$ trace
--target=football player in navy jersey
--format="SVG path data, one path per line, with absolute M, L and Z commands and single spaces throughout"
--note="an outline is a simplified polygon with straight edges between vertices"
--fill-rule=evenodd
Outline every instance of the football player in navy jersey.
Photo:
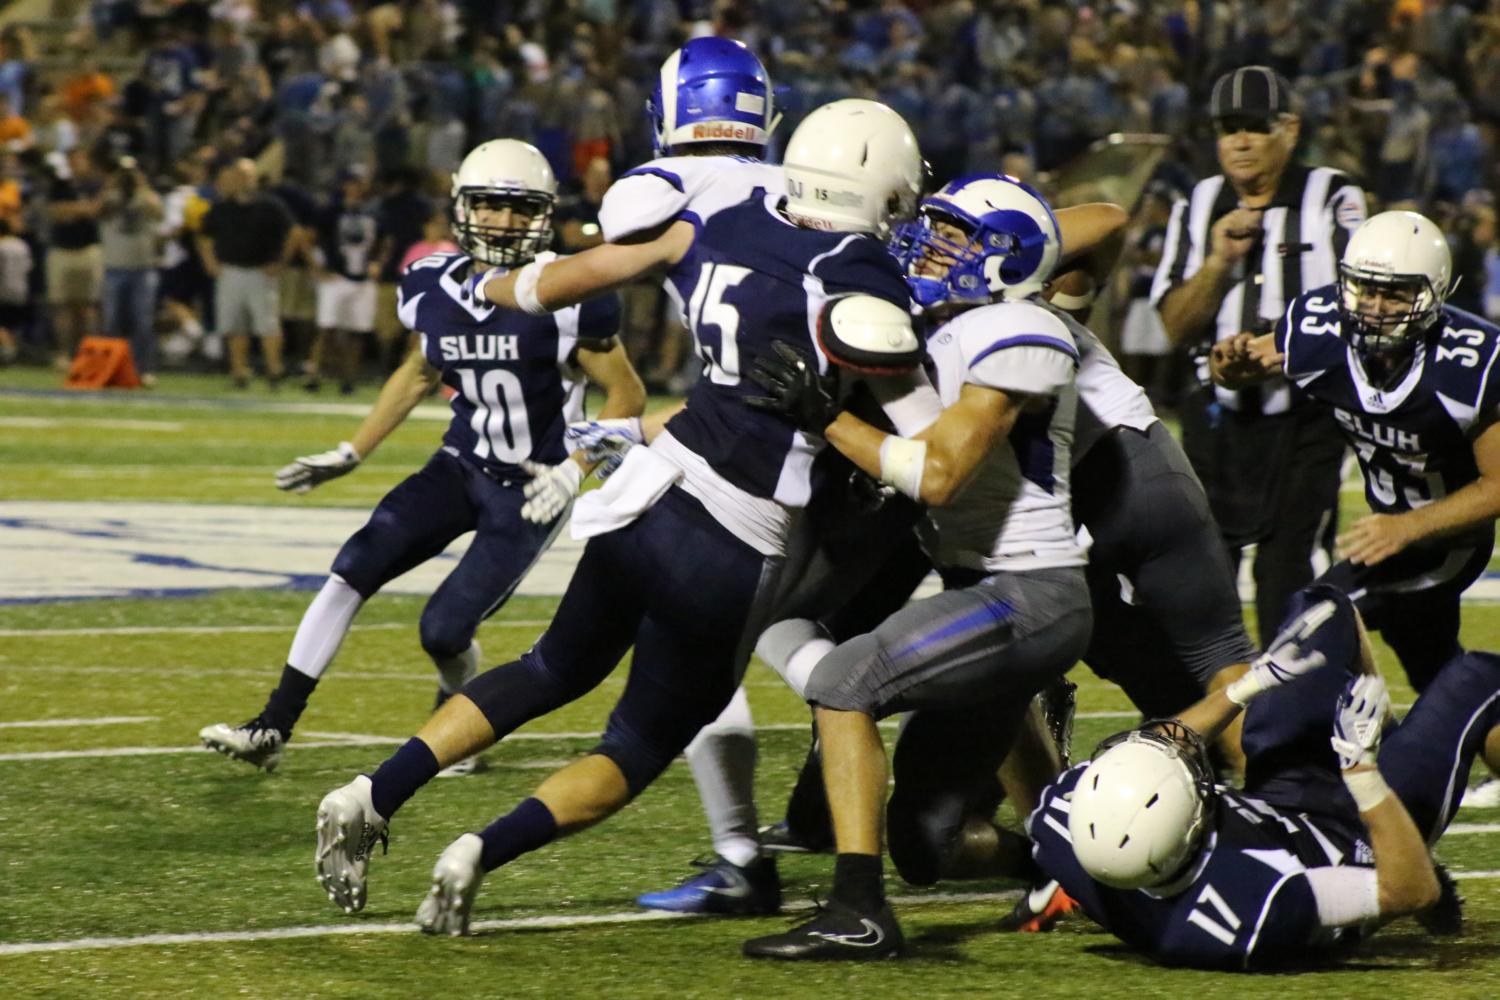
M 479 624 L 502 604 L 556 533 L 558 517 L 576 492 L 584 469 L 564 448 L 564 427 L 582 416 L 584 379 L 591 379 L 607 393 L 600 416 L 629 417 L 643 411 L 644 388 L 616 340 L 620 308 L 612 295 L 541 317 L 476 301 L 464 288 L 474 269 L 511 268 L 536 260 L 551 240 L 550 215 L 556 181 L 540 152 L 517 140 L 496 140 L 475 147 L 453 178 L 454 233 L 464 253 L 440 254 L 415 261 L 402 279 L 398 303 L 401 322 L 420 336 L 420 346 L 391 377 L 353 438 L 331 451 L 298 459 L 277 473 L 277 487 L 299 493 L 354 470 L 440 382 L 454 389 L 453 416 L 439 452 L 380 501 L 367 524 L 341 548 L 328 579 L 302 619 L 278 685 L 259 715 L 240 726 L 214 724 L 199 733 L 206 746 L 269 771 L 276 766 L 296 722 L 361 606 L 389 581 L 444 551 L 457 537 L 474 532 L 469 549 L 424 608 L 419 627 L 421 643 L 439 671 L 439 704 L 475 674 L 481 653 L 474 637 Z
M 1493 376 L 1500 353 L 1500 328 L 1443 303 L 1451 287 L 1450 253 L 1443 235 L 1433 223 L 1416 213 L 1397 211 L 1374 216 L 1355 232 L 1343 256 L 1338 284 L 1305 293 L 1293 301 L 1276 332 L 1256 338 L 1245 335 L 1219 342 L 1212 358 L 1215 378 L 1228 386 L 1254 380 L 1267 371 L 1284 371 L 1303 393 L 1331 408 L 1359 460 L 1372 513 L 1357 522 L 1338 539 L 1345 558 L 1322 577 L 1352 596 L 1372 629 L 1378 630 L 1399 657 L 1414 688 L 1424 690 L 1440 666 L 1459 652 L 1459 597 L 1488 564 L 1500 502 L 1500 380 Z
M 1429 853 L 1458 807 L 1465 777 L 1480 750 L 1500 751 L 1500 656 L 1462 652 L 1440 668 L 1403 721 L 1389 722 L 1390 704 L 1353 602 L 1336 587 L 1316 583 L 1298 594 L 1283 629 L 1245 676 L 1171 719 L 1111 738 L 1047 789 L 1027 824 L 1038 864 L 1093 918 L 1123 941 L 1165 963 L 1224 969 L 1260 968 L 1330 957 L 1346 951 L 1385 921 L 1403 914 L 1430 915 L 1443 893 Z M 1250 766 L 1244 791 L 1214 785 L 1202 744 L 1246 706 L 1243 741 Z
M 859 335 L 835 346 L 850 360 L 914 367 L 922 348 L 910 326 L 906 282 L 882 243 L 891 221 L 914 211 L 923 171 L 913 132 L 892 110 L 870 101 L 841 101 L 810 114 L 787 147 L 788 196 L 767 194 L 704 213 L 718 202 L 710 183 L 653 233 L 629 244 L 605 244 L 563 261 L 535 261 L 516 272 L 483 274 L 469 283 L 477 299 L 537 316 L 648 274 L 663 274 L 676 290 L 707 370 L 681 409 L 646 447 L 632 448 L 604 488 L 586 495 L 573 510 L 573 534 L 589 542 L 551 626 L 524 657 L 477 676 L 379 769 L 328 794 L 319 808 L 317 870 L 324 889 L 347 912 L 364 906 L 368 855 L 395 812 L 442 767 L 491 745 L 525 722 L 583 695 L 606 677 L 633 644 L 632 670 L 598 747 L 550 777 L 528 798 L 477 834 L 464 834 L 442 854 L 416 919 L 430 933 L 463 933 L 483 874 L 555 839 L 606 819 L 640 793 L 730 700 L 764 620 L 796 511 L 809 501 L 811 465 L 822 443 L 782 416 L 746 405 L 760 391 L 741 374 L 777 349 L 793 350 L 821 372 L 830 364 L 824 333 L 846 328 Z

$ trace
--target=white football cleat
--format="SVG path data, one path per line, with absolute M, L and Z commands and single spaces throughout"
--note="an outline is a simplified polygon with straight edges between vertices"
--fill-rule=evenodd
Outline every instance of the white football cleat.
M 238 726 L 231 726 L 223 722 L 207 726 L 199 731 L 199 737 L 205 746 L 229 757 L 243 761 L 269 772 L 273 771 L 281 758 L 286 740 L 277 728 L 265 725 L 258 717 Z
M 471 908 L 484 874 L 481 867 L 483 843 L 478 834 L 466 833 L 449 845 L 439 858 L 434 868 L 431 891 L 420 905 L 415 918 L 424 933 L 459 936 L 468 934 Z
M 1493 808 L 1500 807 L 1500 779 L 1491 779 L 1479 785 L 1468 788 L 1461 799 L 1460 808 Z
M 377 840 L 384 848 L 388 845 L 387 821 L 379 816 L 372 805 L 370 777 L 360 774 L 353 781 L 327 794 L 319 805 L 317 820 L 317 846 L 315 860 L 318 881 L 333 902 L 350 915 L 364 908 L 367 898 L 367 865 Z

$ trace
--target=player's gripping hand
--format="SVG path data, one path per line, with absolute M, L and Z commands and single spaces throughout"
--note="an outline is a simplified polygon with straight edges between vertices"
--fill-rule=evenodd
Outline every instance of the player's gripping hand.
M 523 493 L 526 499 L 520 514 L 525 520 L 539 524 L 548 524 L 556 520 L 567 508 L 579 490 L 583 472 L 579 465 L 569 458 L 557 465 L 550 465 L 524 460 L 519 463 L 521 468 L 534 478 L 523 487 Z
M 591 463 L 602 461 L 631 447 L 644 443 L 644 433 L 640 416 L 576 422 L 568 424 L 565 430 L 565 447 L 569 452 L 582 451 L 586 460 Z
M 1338 699 L 1332 745 L 1339 758 L 1340 767 L 1345 770 L 1374 766 L 1385 722 L 1390 713 L 1390 698 L 1383 678 L 1377 675 L 1360 675 L 1350 681 Z
M 819 375 L 815 363 L 783 341 L 773 341 L 773 354 L 756 359 L 749 374 L 750 380 L 766 392 L 765 396 L 744 398 L 748 405 L 785 416 L 798 428 L 821 436 L 842 410 L 833 393 L 834 378 Z
M 277 488 L 299 494 L 305 494 L 322 483 L 353 471 L 361 461 L 361 456 L 349 442 L 341 442 L 337 448 L 320 454 L 299 457 L 276 473 L 275 479 Z
M 1310 640 L 1338 612 L 1338 604 L 1332 600 L 1322 600 L 1306 608 L 1277 635 L 1268 649 L 1253 661 L 1249 671 L 1226 688 L 1226 693 L 1231 700 L 1242 706 L 1257 695 L 1302 676 L 1326 663 L 1325 653 L 1310 647 Z

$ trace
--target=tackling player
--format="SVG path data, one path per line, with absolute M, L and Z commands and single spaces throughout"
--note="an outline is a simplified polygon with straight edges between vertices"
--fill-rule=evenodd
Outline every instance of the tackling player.
M 295 725 L 363 603 L 394 578 L 440 554 L 460 535 L 475 532 L 468 550 L 425 606 L 419 625 L 421 644 L 439 671 L 439 705 L 475 674 L 481 653 L 473 635 L 481 622 L 500 607 L 557 532 L 554 522 L 576 492 L 584 469 L 564 449 L 564 426 L 581 417 L 585 376 L 606 390 L 601 417 L 635 416 L 644 408 L 644 389 L 616 339 L 619 307 L 613 296 L 538 317 L 476 301 L 464 286 L 476 269 L 508 269 L 546 258 L 556 186 L 551 169 L 537 149 L 516 140 L 496 140 L 477 146 L 453 177 L 454 234 L 465 253 L 439 254 L 414 261 L 402 281 L 398 308 L 401 320 L 422 342 L 388 381 L 352 440 L 327 453 L 299 458 L 276 474 L 278 488 L 301 493 L 354 470 L 440 382 L 454 389 L 453 416 L 439 452 L 382 499 L 367 524 L 342 546 L 329 577 L 300 622 L 280 680 L 260 714 L 242 725 L 214 724 L 199 732 L 205 745 L 268 771 L 275 768 Z
M 1390 703 L 1352 602 L 1333 586 L 1315 584 L 1297 595 L 1286 626 L 1245 677 L 1168 720 L 1112 737 L 1049 788 L 1028 823 L 1038 864 L 1095 919 L 1123 941 L 1165 963 L 1225 969 L 1261 968 L 1339 954 L 1397 915 L 1425 912 L 1438 902 L 1442 889 L 1429 854 L 1456 810 L 1466 776 L 1479 749 L 1500 750 L 1500 657 L 1485 653 L 1460 654 L 1439 669 L 1404 720 L 1388 724 Z M 1247 705 L 1243 734 L 1250 776 L 1243 791 L 1214 785 L 1202 744 Z
M 634 656 L 627 685 L 596 750 L 548 778 L 531 797 L 479 833 L 460 836 L 440 857 L 417 921 L 431 933 L 463 933 L 483 873 L 611 815 L 643 790 L 729 701 L 764 620 L 794 514 L 810 497 L 809 469 L 820 444 L 779 416 L 747 406 L 742 370 L 792 343 L 820 370 L 828 365 L 814 337 L 852 309 L 862 328 L 893 336 L 875 352 L 915 365 L 921 348 L 910 328 L 905 282 L 881 243 L 891 221 L 914 211 L 923 171 L 914 136 L 894 111 L 869 101 L 842 101 L 810 114 L 787 147 L 787 198 L 769 194 L 708 214 L 697 210 L 714 196 L 711 185 L 656 234 L 629 245 L 606 244 L 572 258 L 473 281 L 478 296 L 534 315 L 649 274 L 665 274 L 678 293 L 707 370 L 682 409 L 648 447 L 633 448 L 605 487 L 584 499 L 574 513 L 574 534 L 591 539 L 552 625 L 522 659 L 477 676 L 380 769 L 328 794 L 319 809 L 318 873 L 331 899 L 351 913 L 364 905 L 368 854 L 395 811 L 444 766 L 493 743 L 529 720 L 583 695 L 608 675 L 633 644 Z

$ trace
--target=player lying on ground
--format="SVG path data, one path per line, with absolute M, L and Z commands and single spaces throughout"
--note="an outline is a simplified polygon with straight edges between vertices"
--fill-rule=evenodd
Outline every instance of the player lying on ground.
M 551 240 L 551 215 L 556 185 L 546 160 L 532 146 L 513 140 L 497 140 L 475 147 L 453 179 L 455 235 L 465 253 L 433 255 L 414 262 L 401 281 L 399 313 L 404 326 L 420 335 L 421 344 L 390 378 L 352 440 L 327 453 L 300 458 L 277 473 L 278 488 L 301 493 L 354 470 L 440 382 L 454 389 L 453 416 L 439 452 L 382 499 L 367 524 L 343 544 L 331 573 L 299 625 L 279 683 L 259 715 L 242 725 L 212 724 L 199 733 L 206 746 L 269 771 L 276 766 L 311 693 L 336 653 L 360 607 L 386 583 L 443 552 L 455 538 L 475 532 L 467 552 L 425 606 L 419 625 L 420 643 L 439 670 L 438 705 L 475 674 L 481 653 L 474 637 L 479 624 L 502 605 L 556 533 L 559 517 L 578 489 L 584 466 L 565 458 L 564 431 L 568 421 L 582 418 L 585 377 L 607 393 L 600 417 L 633 417 L 644 410 L 644 388 L 616 339 L 620 310 L 613 295 L 539 318 L 474 302 L 462 286 L 475 270 L 517 267 L 535 260 Z
M 1402 722 L 1391 721 L 1389 699 L 1352 602 L 1333 586 L 1316 584 L 1299 593 L 1284 628 L 1248 675 L 1172 719 L 1112 737 L 1047 790 L 1027 826 L 1036 843 L 1036 862 L 1093 918 L 1128 944 L 1163 962 L 1213 968 L 1257 968 L 1329 957 L 1345 952 L 1393 917 L 1430 911 L 1443 894 L 1430 854 L 1458 805 L 1466 777 L 1480 749 L 1500 750 L 1500 656 L 1463 652 L 1443 666 Z M 1246 706 L 1243 730 L 1249 771 L 1243 791 L 1213 784 L 1202 744 Z

